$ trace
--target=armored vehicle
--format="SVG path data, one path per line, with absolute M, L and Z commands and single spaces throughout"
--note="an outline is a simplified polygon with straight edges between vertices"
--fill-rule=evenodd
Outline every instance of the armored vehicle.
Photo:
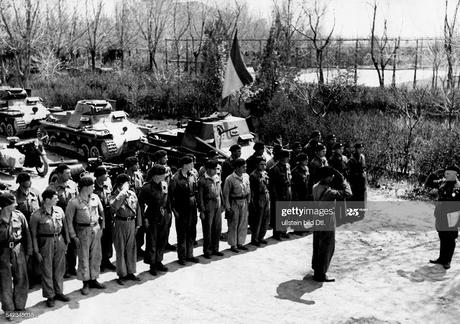
M 162 149 L 168 152 L 169 165 L 177 167 L 179 158 L 187 154 L 192 154 L 196 156 L 198 166 L 202 165 L 206 159 L 209 151 L 216 151 L 222 160 L 230 156 L 230 147 L 235 144 L 241 145 L 242 158 L 246 159 L 253 154 L 254 134 L 250 132 L 245 118 L 237 117 L 225 112 L 218 112 L 206 117 L 189 121 L 185 127 L 179 127 L 174 129 L 161 131 L 151 131 L 147 134 L 147 138 L 141 142 L 139 156 L 141 160 L 141 164 L 144 164 L 147 156 L 152 156 L 155 151 Z M 269 158 L 268 152 L 266 158 Z
M 29 97 L 27 91 L 21 88 L 4 87 L 0 87 L 0 133 L 5 136 L 17 136 L 29 131 L 35 131 L 38 127 L 40 121 L 45 119 L 50 113 L 48 109 L 42 104 L 42 100 L 38 97 Z
M 44 143 L 47 147 L 54 148 L 59 148 L 78 153 L 85 158 L 96 157 L 101 157 L 105 160 L 117 158 L 137 151 L 139 140 L 144 137 L 142 131 L 133 123 L 128 120 L 127 115 L 124 111 L 114 111 L 110 102 L 106 100 L 82 100 L 77 103 L 75 110 L 71 111 L 63 111 L 50 114 L 46 120 L 41 122 L 39 130 L 41 137 L 48 138 Z

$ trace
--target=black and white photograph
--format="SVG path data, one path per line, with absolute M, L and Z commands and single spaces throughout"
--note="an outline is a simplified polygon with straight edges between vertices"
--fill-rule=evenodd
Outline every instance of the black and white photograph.
M 0 0 L 0 323 L 120 323 L 429 324 L 460 323 L 460 253 L 456 249 L 460 219 L 460 0 Z

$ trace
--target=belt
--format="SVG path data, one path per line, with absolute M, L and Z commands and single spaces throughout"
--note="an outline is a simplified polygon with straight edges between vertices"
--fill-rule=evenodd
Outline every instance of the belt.
M 128 221 L 135 220 L 135 216 L 131 217 L 115 217 L 116 220 L 124 221 Z
M 98 222 L 94 222 L 96 223 L 76 223 L 77 226 L 83 227 L 87 227 L 94 226 L 98 225 Z
M 38 237 L 57 237 L 61 235 L 61 232 L 57 232 L 59 233 L 45 234 L 38 234 Z
M 247 199 L 248 195 L 244 195 L 246 196 L 240 196 L 230 197 L 231 200 L 240 200 Z
M 21 240 L 16 240 L 18 241 L 11 241 L 0 244 L 0 247 L 6 247 L 4 248 L 9 247 L 7 248 L 13 249 L 17 244 L 21 242 Z

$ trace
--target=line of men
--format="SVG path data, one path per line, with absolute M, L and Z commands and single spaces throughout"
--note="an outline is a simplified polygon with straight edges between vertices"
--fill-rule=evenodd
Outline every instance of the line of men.
M 194 156 L 181 157 L 178 171 L 173 176 L 167 162 L 167 152 L 162 150 L 155 153 L 153 165 L 144 178 L 136 158 L 132 157 L 125 160 L 125 173 L 118 175 L 113 186 L 104 167 L 97 167 L 93 177 L 85 176 L 79 179 L 78 184 L 73 181 L 70 167 L 62 163 L 56 168 L 57 178 L 41 195 L 32 187 L 29 174 L 20 174 L 17 178 L 20 187 L 13 193 L 3 193 L 0 197 L 1 218 L 0 227 L 0 282 L 2 309 L 7 312 L 24 310 L 30 278 L 37 278 L 35 270 L 40 267 L 43 293 L 47 306 L 53 307 L 56 299 L 65 302 L 70 299 L 63 294 L 63 278 L 75 275 L 84 283 L 80 293 L 87 295 L 90 289 L 105 289 L 104 285 L 97 280 L 102 269 L 117 270 L 117 282 L 122 286 L 126 280 L 140 280 L 136 275 L 136 262 L 145 242 L 144 262 L 150 266 L 149 273 L 154 276 L 160 271 L 169 271 L 162 261 L 167 248 L 171 224 L 174 217 L 177 236 L 178 264 L 201 262 L 193 254 L 196 237 L 196 227 L 199 216 L 203 229 L 203 257 L 207 259 L 224 254 L 219 251 L 219 240 L 222 233 L 222 214 L 224 210 L 228 225 L 227 242 L 234 253 L 246 250 L 245 243 L 249 225 L 251 229 L 251 244 L 258 247 L 267 243 L 265 236 L 270 224 L 274 227 L 275 201 L 314 199 L 314 184 L 321 180 L 321 170 L 330 163 L 347 176 L 361 198 L 365 193 L 365 159 L 360 145 L 355 146 L 355 152 L 347 162 L 340 144 L 333 145 L 328 162 L 326 147 L 320 143 L 321 135 L 314 131 L 308 144 L 299 151 L 297 143 L 290 151 L 275 145 L 272 160 L 266 161 L 264 157 L 265 145 L 259 142 L 254 145 L 254 154 L 246 161 L 241 158 L 241 148 L 238 144 L 231 147 L 231 155 L 220 167 L 213 152 L 200 171 L 194 169 Z M 288 233 L 274 230 L 273 237 L 278 240 L 289 237 Z M 116 266 L 111 263 L 112 247 L 115 246 Z M 296 162 L 291 172 L 289 159 Z

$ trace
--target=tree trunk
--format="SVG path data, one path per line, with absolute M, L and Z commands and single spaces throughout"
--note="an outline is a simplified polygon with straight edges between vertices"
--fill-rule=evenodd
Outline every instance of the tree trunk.
M 321 50 L 317 50 L 317 60 L 318 78 L 318 83 L 321 85 L 325 84 L 324 83 L 324 79 L 323 68 L 322 63 L 323 65 L 323 54 Z
M 96 65 L 96 51 L 93 49 L 90 50 L 91 63 L 91 67 L 93 72 L 95 71 Z

